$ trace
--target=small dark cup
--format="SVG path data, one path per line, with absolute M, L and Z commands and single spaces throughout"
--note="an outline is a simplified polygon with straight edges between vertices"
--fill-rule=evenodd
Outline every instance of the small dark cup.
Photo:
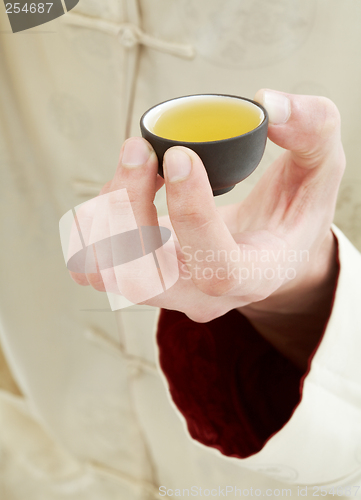
M 268 114 L 264 107 L 258 103 L 249 99 L 237 96 L 216 94 L 200 94 L 180 97 L 160 103 L 146 111 L 141 118 L 140 125 L 142 136 L 152 145 L 159 160 L 159 167 L 158 172 L 163 178 L 163 157 L 167 149 L 174 146 L 185 146 L 196 152 L 203 162 L 207 172 L 214 196 L 220 195 L 228 192 L 238 183 L 250 175 L 256 168 L 260 162 L 264 152 L 267 138 L 268 120 Z M 154 134 L 154 127 L 157 120 L 165 110 L 169 110 L 174 106 L 180 106 L 190 99 L 195 99 L 199 97 L 235 99 L 248 102 L 250 106 L 255 106 L 260 115 L 260 124 L 250 131 L 241 135 L 225 139 L 202 142 L 189 142 L 164 138 Z

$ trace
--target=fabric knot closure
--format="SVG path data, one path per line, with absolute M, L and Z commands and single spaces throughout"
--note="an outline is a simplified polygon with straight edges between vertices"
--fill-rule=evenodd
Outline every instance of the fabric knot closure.
M 125 48 L 130 49 L 134 47 L 140 43 L 140 29 L 134 25 L 130 24 L 123 24 L 120 28 L 118 34 L 118 38 L 120 42 Z
M 77 12 L 68 12 L 67 16 L 63 16 L 63 22 L 75 26 L 85 28 L 98 30 L 118 37 L 120 43 L 129 51 L 139 45 L 141 45 L 176 56 L 188 59 L 192 59 L 195 55 L 195 51 L 192 45 L 173 42 L 168 41 L 152 36 L 145 32 L 135 24 L 129 23 L 118 23 L 104 19 L 91 17 Z

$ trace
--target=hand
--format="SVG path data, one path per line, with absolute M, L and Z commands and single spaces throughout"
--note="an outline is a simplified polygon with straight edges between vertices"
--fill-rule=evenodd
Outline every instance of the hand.
M 236 308 L 252 322 L 258 331 L 296 364 L 304 369 L 308 357 L 320 338 L 331 307 L 333 288 L 337 277 L 336 244 L 330 228 L 333 218 L 338 188 L 346 165 L 341 141 L 339 113 L 332 102 L 322 97 L 300 96 L 262 90 L 254 97 L 268 109 L 270 117 L 269 138 L 286 150 L 268 169 L 247 198 L 239 203 L 217 209 L 203 164 L 197 155 L 187 148 L 177 147 L 167 151 L 164 162 L 165 180 L 169 217 L 160 219 L 159 224 L 171 228 L 176 239 L 180 276 L 174 287 L 145 302 L 151 305 L 182 311 L 195 321 L 207 322 Z M 158 226 L 157 214 L 153 202 L 156 191 L 163 183 L 157 174 L 157 159 L 149 144 L 141 138 L 131 138 L 122 147 L 119 165 L 113 180 L 104 187 L 101 194 L 126 188 L 138 226 Z M 99 290 L 105 290 L 100 272 L 85 275 L 73 274 L 73 278 L 80 284 L 89 284 Z M 134 287 L 127 277 L 113 276 L 126 297 L 126 290 Z

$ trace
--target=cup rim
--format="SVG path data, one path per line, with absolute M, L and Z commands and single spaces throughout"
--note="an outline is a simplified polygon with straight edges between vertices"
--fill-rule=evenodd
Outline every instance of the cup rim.
M 210 93 L 206 93 L 204 94 L 191 94 L 177 97 L 163 101 L 153 106 L 143 113 L 140 120 L 141 129 L 143 128 L 153 137 L 173 145 L 175 144 L 184 145 L 194 145 L 213 144 L 222 143 L 239 139 L 241 137 L 245 137 L 256 132 L 261 127 L 268 123 L 268 114 L 266 109 L 259 103 L 251 99 L 244 97 L 230 94 Z M 181 141 L 173 139 L 168 139 L 155 134 L 145 125 L 145 119 L 149 112 L 162 105 L 180 99 L 191 97 L 202 97 L 204 96 L 221 97 L 234 98 L 250 102 L 260 108 L 264 113 L 263 119 L 259 125 L 255 128 L 246 133 L 224 139 L 222 139 L 211 141 Z

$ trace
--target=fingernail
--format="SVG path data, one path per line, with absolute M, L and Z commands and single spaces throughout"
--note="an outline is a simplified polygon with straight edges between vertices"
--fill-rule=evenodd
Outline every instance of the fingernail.
M 269 116 L 269 120 L 271 124 L 283 124 L 287 122 L 289 118 L 291 113 L 291 109 L 290 100 L 283 94 L 265 90 L 263 94 L 263 105 L 266 109 Z
M 126 141 L 124 148 L 121 162 L 123 166 L 130 168 L 135 168 L 144 165 L 148 160 L 150 156 L 151 152 L 149 148 L 145 142 L 141 139 L 134 138 L 130 140 Z
M 191 159 L 187 153 L 180 149 L 172 149 L 166 152 L 164 161 L 166 173 L 167 180 L 170 182 L 174 182 L 186 179 L 189 175 L 191 171 L 192 166 Z

